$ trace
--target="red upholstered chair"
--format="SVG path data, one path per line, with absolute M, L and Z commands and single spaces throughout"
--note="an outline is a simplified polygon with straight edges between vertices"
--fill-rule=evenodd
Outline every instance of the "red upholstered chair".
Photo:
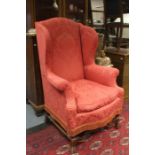
M 117 115 L 121 113 L 123 101 L 124 90 L 117 86 L 116 79 L 119 73 L 117 69 L 109 67 L 105 67 L 96 65 L 94 61 L 95 57 L 96 50 L 98 42 L 98 36 L 96 32 L 91 28 L 75 22 L 71 20 L 63 18 L 52 18 L 44 21 L 36 22 L 36 27 L 38 46 L 40 63 L 43 86 L 45 103 L 44 107 L 46 112 L 53 118 L 54 118 L 67 134 L 68 136 L 72 137 L 84 131 L 94 129 L 105 126 L 107 124 Z

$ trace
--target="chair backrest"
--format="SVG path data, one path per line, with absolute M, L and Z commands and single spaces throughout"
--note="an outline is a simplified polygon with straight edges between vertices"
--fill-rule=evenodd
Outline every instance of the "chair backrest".
M 120 48 L 120 46 L 123 30 L 123 13 L 122 0 L 104 0 L 104 22 L 105 34 L 103 44 L 103 50 L 105 47 L 105 45 L 109 45 L 110 40 L 109 39 L 109 34 L 111 33 L 116 35 L 116 43 L 115 43 L 118 49 Z M 120 21 L 119 22 L 115 22 L 115 19 L 120 19 Z
M 106 19 L 109 18 L 113 19 L 120 18 L 123 16 L 122 0 L 104 0 L 104 15 Z
M 49 69 L 57 75 L 70 81 L 76 80 L 84 78 L 83 63 L 83 59 L 81 47 L 80 28 L 80 24 L 77 23 L 71 20 L 63 18 L 51 18 L 53 19 L 43 20 L 45 21 L 36 22 L 36 27 L 38 46 L 41 69 L 42 74 L 45 74 L 47 68 Z
M 120 18 L 120 22 L 123 23 L 123 11 L 122 4 L 122 0 L 104 0 L 104 24 L 106 24 L 108 22 L 113 22 L 116 18 Z

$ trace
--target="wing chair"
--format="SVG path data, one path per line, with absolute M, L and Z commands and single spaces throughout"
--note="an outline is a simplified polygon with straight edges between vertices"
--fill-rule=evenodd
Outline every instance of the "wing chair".
M 110 122 L 115 116 L 121 113 L 123 101 L 124 90 L 117 86 L 116 79 L 119 73 L 119 72 L 116 68 L 99 66 L 94 63 L 96 50 L 98 43 L 98 36 L 94 29 L 89 27 L 65 18 L 52 18 L 44 21 L 36 22 L 35 25 L 37 34 L 37 38 L 41 71 L 45 102 L 44 108 L 47 113 L 59 124 L 70 137 L 73 137 L 84 131 L 96 129 L 104 126 Z

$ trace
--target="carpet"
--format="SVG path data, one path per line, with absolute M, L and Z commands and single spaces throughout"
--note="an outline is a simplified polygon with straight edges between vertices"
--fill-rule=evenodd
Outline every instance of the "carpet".
M 129 111 L 128 104 L 124 104 L 123 111 L 120 117 L 120 123 L 121 127 L 118 129 L 113 128 L 107 129 L 102 128 L 97 132 L 91 135 L 86 141 L 87 142 L 80 143 L 76 148 L 76 153 L 72 154 L 73 155 L 129 155 L 129 125 L 128 121 L 129 119 L 128 114 L 129 116 Z M 29 155 L 70 155 L 69 150 L 69 142 L 52 124 L 36 132 L 27 135 L 26 142 L 26 154 Z

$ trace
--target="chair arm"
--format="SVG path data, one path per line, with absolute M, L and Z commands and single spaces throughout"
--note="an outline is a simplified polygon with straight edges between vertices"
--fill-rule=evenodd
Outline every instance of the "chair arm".
M 113 87 L 116 86 L 117 86 L 116 79 L 119 73 L 119 70 L 115 68 L 103 66 L 95 65 L 97 64 L 93 64 L 91 65 L 85 66 L 85 73 L 86 79 L 88 79 L 99 83 L 102 84 Z
M 77 113 L 77 109 L 75 96 L 71 88 L 69 87 L 67 87 L 65 91 L 66 100 L 66 104 L 67 118 L 69 127 L 72 128 L 76 126 L 75 118 Z
M 57 89 L 61 91 L 64 91 L 67 86 L 69 83 L 70 82 L 64 79 L 59 76 L 58 76 L 52 72 L 51 71 L 47 73 L 47 79 L 50 83 L 52 85 Z

